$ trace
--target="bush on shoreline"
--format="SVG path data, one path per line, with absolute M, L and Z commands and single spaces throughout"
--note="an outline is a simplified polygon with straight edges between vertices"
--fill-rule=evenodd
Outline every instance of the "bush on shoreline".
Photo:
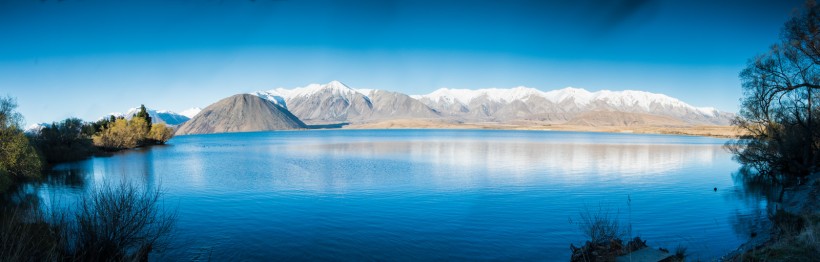
M 121 184 L 117 186 L 105 185 L 94 189 L 92 193 L 81 199 L 71 211 L 61 210 L 52 206 L 46 214 L 38 205 L 9 205 L 3 208 L 0 214 L 0 259 L 11 261 L 146 261 L 151 251 L 162 251 L 166 239 L 171 235 L 176 219 L 176 214 L 160 208 L 161 192 L 158 190 L 144 190 L 130 184 Z
M 10 97 L 0 98 L 0 193 L 5 191 L 14 184 L 26 179 L 39 178 L 43 167 L 43 164 L 35 149 L 23 132 L 20 127 L 22 116 L 15 111 L 17 105 L 15 100 Z
M 585 211 L 579 213 L 580 222 L 578 225 L 580 231 L 589 238 L 589 241 L 595 244 L 604 244 L 613 240 L 622 238 L 625 234 L 624 230 L 621 229 L 617 214 L 613 216 L 610 212 L 602 207 L 600 207 L 595 211 L 588 207 Z
M 94 122 L 87 123 L 77 118 L 69 118 L 62 121 L 53 123 L 29 134 L 29 138 L 42 156 L 44 161 L 50 164 L 81 160 L 103 151 L 115 151 L 151 145 L 164 144 L 173 137 L 173 128 L 167 126 L 163 123 L 153 124 L 143 105 L 142 111 L 136 114 L 129 120 L 122 117 L 117 118 L 113 116 Z
M 122 184 L 115 187 L 107 185 L 94 189 L 91 193 L 83 197 L 71 211 L 59 209 L 53 206 L 45 212 L 39 205 L 39 197 L 35 195 L 13 195 L 8 189 L 28 179 L 41 178 L 44 162 L 53 163 L 79 160 L 95 153 L 92 137 L 123 124 L 134 123 L 127 133 L 114 133 L 122 137 L 110 136 L 112 140 L 121 139 L 127 141 L 108 148 L 117 150 L 152 144 L 162 144 L 172 137 L 173 130 L 161 124 L 151 126 L 150 119 L 144 109 L 130 121 L 116 118 L 114 123 L 99 122 L 95 123 L 83 123 L 80 119 L 70 118 L 43 128 L 32 134 L 26 135 L 21 128 L 22 116 L 15 111 L 17 105 L 13 97 L 0 98 L 0 261 L 146 261 L 150 252 L 163 248 L 164 239 L 170 235 L 176 220 L 176 214 L 162 209 L 159 204 L 161 192 L 141 189 L 131 184 Z
M 69 118 L 60 122 L 56 122 L 39 130 L 30 137 L 33 143 L 42 155 L 45 161 L 49 163 L 55 163 L 82 160 L 90 156 L 96 151 L 91 142 L 91 136 L 93 133 L 93 127 L 76 118 Z
M 104 120 L 104 122 L 99 124 L 98 131 L 92 136 L 93 144 L 98 147 L 107 150 L 117 150 L 126 149 L 149 145 L 160 144 L 165 144 L 169 139 L 173 137 L 173 128 L 169 127 L 162 123 L 154 124 L 143 105 L 139 111 L 129 121 L 124 118 L 118 118 L 110 120 Z

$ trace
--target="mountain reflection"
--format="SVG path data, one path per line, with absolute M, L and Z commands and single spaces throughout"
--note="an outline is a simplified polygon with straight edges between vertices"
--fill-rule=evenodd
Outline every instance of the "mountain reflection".
M 508 173 L 529 173 L 543 171 L 549 171 L 567 175 L 582 173 L 617 174 L 624 176 L 633 176 L 650 175 L 678 169 L 685 165 L 710 165 L 720 147 L 709 145 L 669 145 L 657 144 L 635 145 L 579 144 L 567 144 L 497 141 L 391 141 L 389 142 L 335 143 L 291 147 L 287 149 L 301 152 L 307 155 L 329 155 L 337 157 L 357 156 L 367 158 L 403 158 L 408 157 L 415 162 L 430 163 L 436 166 L 445 166 L 449 168 L 480 169 L 490 171 L 502 171 Z
M 700 137 L 544 132 L 424 130 L 366 131 L 335 130 L 310 132 L 269 132 L 177 137 L 169 146 L 144 148 L 55 166 L 55 175 L 31 190 L 47 205 L 69 206 L 88 190 L 101 184 L 127 182 L 164 190 L 167 204 L 180 211 L 179 240 L 188 243 L 205 243 L 222 260 L 242 259 L 229 254 L 259 252 L 274 259 L 278 253 L 293 258 L 317 245 L 316 239 L 335 239 L 340 248 L 324 253 L 327 258 L 348 256 L 366 246 L 373 250 L 406 250 L 399 255 L 422 258 L 430 252 L 429 239 L 453 244 L 435 252 L 443 254 L 454 251 L 526 254 L 526 258 L 564 259 L 568 244 L 583 238 L 575 225 L 566 222 L 585 205 L 604 201 L 623 211 L 633 230 L 663 246 L 675 246 L 684 239 L 695 257 L 710 258 L 724 254 L 755 233 L 760 233 L 757 224 L 761 213 L 756 200 L 738 200 L 741 187 L 729 175 L 739 167 L 721 147 L 723 140 Z M 183 248 L 171 254 L 171 260 L 193 260 Z M 295 243 L 290 246 L 269 243 Z

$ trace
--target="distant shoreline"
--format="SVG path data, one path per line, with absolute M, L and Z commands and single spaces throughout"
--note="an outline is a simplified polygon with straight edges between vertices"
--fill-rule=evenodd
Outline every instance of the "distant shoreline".
M 480 129 L 503 130 L 531 130 L 554 131 L 594 132 L 615 133 L 656 134 L 685 135 L 724 138 L 736 138 L 744 134 L 733 126 L 705 125 L 681 126 L 647 126 L 643 125 L 629 126 L 594 126 L 554 124 L 535 122 L 525 122 L 503 123 L 488 122 L 476 123 L 457 123 L 444 121 L 409 119 L 391 120 L 369 123 L 360 123 L 345 125 L 341 129 Z

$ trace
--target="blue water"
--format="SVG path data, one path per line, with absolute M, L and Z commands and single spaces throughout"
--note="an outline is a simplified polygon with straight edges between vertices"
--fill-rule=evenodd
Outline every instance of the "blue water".
M 577 226 L 580 211 L 605 209 L 618 218 L 629 236 L 642 236 L 652 246 L 673 249 L 680 244 L 687 247 L 692 259 L 712 259 L 724 254 L 748 239 L 742 224 L 762 203 L 741 198 L 741 188 L 731 179 L 738 166 L 722 148 L 725 139 L 683 136 L 536 131 L 449 130 L 320 130 L 312 131 L 243 133 L 181 136 L 171 139 L 167 145 L 135 150 L 57 166 L 54 172 L 69 178 L 55 179 L 39 187 L 45 203 L 68 202 L 97 185 L 125 180 L 165 190 L 164 205 L 178 210 L 178 222 L 171 248 L 155 258 L 171 260 L 336 260 L 357 261 L 380 260 L 568 260 L 570 242 L 580 246 L 586 239 Z

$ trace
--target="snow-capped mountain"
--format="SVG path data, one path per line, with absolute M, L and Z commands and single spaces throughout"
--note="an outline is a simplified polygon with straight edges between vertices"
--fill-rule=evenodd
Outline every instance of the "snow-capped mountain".
M 533 88 L 529 88 L 521 86 L 515 88 L 505 89 L 494 88 L 473 90 L 469 89 L 453 89 L 443 88 L 436 90 L 429 94 L 425 95 L 412 95 L 411 97 L 418 99 L 429 99 L 437 102 L 452 103 L 459 103 L 464 105 L 468 104 L 473 100 L 480 97 L 485 96 L 491 101 L 500 102 L 512 102 L 512 101 L 525 99 L 532 95 L 541 95 L 544 93 Z
M 695 107 L 674 98 L 661 94 L 633 90 L 617 91 L 604 90 L 595 92 L 590 92 L 584 89 L 571 87 L 545 92 L 533 88 L 523 87 L 506 89 L 495 88 L 473 90 L 465 89 L 451 89 L 443 88 L 426 95 L 412 96 L 434 109 L 450 116 L 488 121 L 528 120 L 551 121 L 568 121 L 583 112 L 622 112 L 648 114 L 673 117 L 692 124 L 728 124 L 731 114 L 723 113 L 708 107 Z
M 332 81 L 326 84 L 311 84 L 307 86 L 292 89 L 278 88 L 273 90 L 252 92 L 252 94 L 272 102 L 288 110 L 305 122 L 314 124 L 348 122 L 362 122 L 395 118 L 429 118 L 438 116 L 433 110 L 404 94 L 379 90 L 365 89 L 353 89 L 338 81 Z
M 189 120 L 190 118 L 184 115 L 176 113 L 171 111 L 163 110 L 154 110 L 149 108 L 145 108 L 154 123 L 163 123 L 172 126 L 176 126 L 181 124 Z M 135 107 L 130 109 L 124 113 L 120 113 L 116 112 L 108 114 L 102 117 L 105 118 L 111 116 L 120 117 L 124 117 L 127 119 L 131 119 L 135 114 L 139 112 L 139 107 Z
M 366 96 L 370 90 L 357 90 L 349 87 L 339 81 L 334 80 L 326 84 L 311 84 L 304 87 L 299 87 L 291 89 L 279 88 L 266 91 L 258 91 L 249 93 L 263 98 L 281 106 L 287 107 L 287 100 L 311 97 L 319 94 L 326 93 L 334 96 L 349 97 L 359 95 Z
M 189 118 L 192 118 L 202 111 L 202 108 L 196 107 L 192 107 L 194 108 L 191 108 L 184 110 L 181 112 L 179 114 Z
M 46 123 L 36 123 L 28 126 L 24 129 L 24 133 L 31 134 L 36 134 L 40 132 L 43 128 L 50 126 L 50 124 Z
M 584 89 L 570 87 L 545 92 L 537 89 L 521 86 L 513 88 L 463 89 L 441 88 L 429 94 L 408 96 L 400 93 L 370 89 L 354 89 L 338 81 L 332 81 L 326 84 L 316 84 L 290 89 L 281 88 L 251 93 L 287 109 L 307 123 L 371 122 L 381 120 L 404 118 L 434 118 L 462 122 L 480 121 L 505 122 L 521 120 L 540 121 L 559 124 L 570 122 L 592 124 L 600 122 L 606 125 L 619 122 L 637 124 L 646 119 L 652 119 L 652 124 L 665 121 L 671 124 L 728 124 L 733 115 L 707 107 L 696 107 L 666 95 L 634 90 L 612 91 L 606 90 L 591 92 Z M 607 119 L 602 114 L 620 119 Z

